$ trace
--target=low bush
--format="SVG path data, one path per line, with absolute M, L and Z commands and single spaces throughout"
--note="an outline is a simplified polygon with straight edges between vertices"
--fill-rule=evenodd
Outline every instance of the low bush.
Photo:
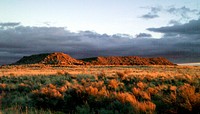
M 8 77 L 4 76 L 0 77 L 0 107 L 3 112 L 8 113 L 8 110 L 23 113 L 27 111 L 31 113 L 34 112 L 49 113 L 90 113 L 99 114 L 103 113 L 112 114 L 121 114 L 126 113 L 131 114 L 147 113 L 151 114 L 156 113 L 199 113 L 200 100 L 200 96 L 199 85 L 200 80 L 199 78 L 194 81 L 187 81 L 183 78 L 169 79 L 167 78 L 161 79 L 165 81 L 160 82 L 160 77 L 150 78 L 143 78 L 132 75 L 128 73 L 117 74 L 118 78 L 108 78 L 103 74 L 98 75 L 98 80 L 95 76 L 86 74 L 72 75 L 67 73 L 63 73 L 58 75 L 44 76 L 30 76 Z

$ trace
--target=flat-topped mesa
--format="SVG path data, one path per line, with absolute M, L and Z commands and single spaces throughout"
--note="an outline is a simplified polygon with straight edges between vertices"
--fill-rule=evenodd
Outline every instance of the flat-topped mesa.
M 84 62 L 87 62 L 93 65 L 174 65 L 174 64 L 165 58 L 161 57 L 151 58 L 144 58 L 136 56 L 109 56 L 107 57 L 97 57 L 82 59 Z
M 82 64 L 84 63 L 80 61 L 75 59 L 68 55 L 61 52 L 56 52 L 54 53 L 40 54 L 28 56 L 26 56 L 21 59 L 14 64 L 44 64 L 59 65 L 75 65 Z
M 56 52 L 54 53 L 38 54 L 36 55 L 26 56 L 21 59 L 15 63 L 13 63 L 18 65 L 27 64 L 35 64 L 54 65 L 174 65 L 174 64 L 165 58 L 161 57 L 153 58 L 146 58 L 135 56 L 112 56 L 104 57 L 100 56 L 100 57 L 87 58 L 79 60 L 76 59 L 64 53 L 60 52 Z

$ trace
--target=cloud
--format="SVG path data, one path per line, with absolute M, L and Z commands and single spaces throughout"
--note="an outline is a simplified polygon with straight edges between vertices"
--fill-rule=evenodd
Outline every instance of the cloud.
M 149 14 L 142 15 L 141 18 L 148 19 L 152 19 L 160 17 L 156 14 L 147 13 Z
M 3 27 L 12 27 L 20 25 L 20 23 L 18 22 L 10 22 L 6 23 L 0 23 L 0 26 Z
M 176 16 L 177 19 L 175 19 L 177 20 L 173 19 L 168 23 L 171 24 L 179 24 L 184 23 L 190 21 L 188 20 L 197 19 L 199 17 L 198 14 L 199 16 L 198 12 L 200 12 L 196 9 L 192 9 L 184 6 L 179 8 L 177 8 L 173 6 L 170 7 L 165 9 L 166 12 L 172 15 Z
M 141 8 L 150 9 L 150 11 L 146 14 L 143 15 L 139 18 L 147 19 L 151 19 L 158 18 L 159 17 L 158 12 L 160 12 L 162 9 L 162 7 L 143 7 Z
M 15 62 L 24 56 L 41 53 L 62 52 L 69 54 L 73 57 L 77 58 L 81 58 L 99 56 L 126 56 L 130 55 L 147 56 L 153 57 L 154 56 L 163 56 L 168 58 L 173 61 L 185 58 L 194 58 L 193 60 L 198 61 L 200 57 L 199 52 L 200 54 L 200 39 L 193 39 L 200 35 L 195 32 L 191 34 L 189 38 L 186 34 L 184 38 L 174 37 L 174 35 L 168 36 L 173 38 L 152 39 L 154 38 L 133 38 L 132 36 L 125 34 L 115 34 L 113 35 L 101 34 L 91 31 L 81 31 L 77 33 L 72 32 L 63 27 L 37 27 L 23 26 L 21 25 L 5 29 L 0 28 L 0 64 L 4 64 L 11 63 Z M 152 28 L 152 31 L 162 32 L 166 34 L 170 33 L 169 30 L 156 28 Z M 137 35 L 139 36 L 137 37 L 150 36 L 150 34 L 142 33 Z M 176 30 L 175 34 L 182 34 L 181 30 Z M 191 22 L 197 24 L 196 20 Z
M 170 20 L 168 24 L 171 25 L 180 25 L 181 24 L 180 21 L 174 20 Z
M 147 33 L 140 33 L 136 35 L 136 38 L 148 38 L 152 37 L 152 35 Z
M 144 14 L 138 18 L 148 19 L 152 19 L 159 18 L 162 13 L 166 15 L 166 14 L 168 15 L 170 14 L 171 16 L 175 16 L 175 18 L 172 18 L 169 22 L 169 24 L 173 25 L 174 24 L 179 24 L 187 22 L 192 19 L 197 19 L 199 16 L 199 10 L 195 9 L 192 9 L 185 6 L 179 7 L 172 6 L 163 8 L 162 6 L 158 6 L 154 7 L 141 7 L 141 8 L 150 10 L 145 14 Z
M 161 11 L 162 11 L 163 8 L 161 6 L 151 7 L 147 7 L 149 6 L 145 7 L 140 7 L 143 9 L 150 9 L 150 12 L 153 13 L 157 13 Z
M 184 6 L 179 8 L 177 8 L 173 6 L 171 8 L 167 9 L 167 11 L 168 13 L 173 14 L 179 16 L 180 16 L 185 19 L 189 19 L 190 18 L 189 15 L 191 13 L 195 14 L 199 11 L 195 9 L 191 9 Z
M 187 23 L 179 25 L 168 26 L 164 27 L 156 28 L 148 28 L 149 31 L 164 33 L 166 34 L 166 33 L 170 34 L 173 33 L 178 34 L 182 34 L 182 35 L 184 34 L 197 35 L 195 34 L 200 35 L 200 19 L 198 20 L 192 20 Z
M 198 10 L 194 9 L 193 10 L 184 6 L 180 8 L 176 8 L 173 6 L 167 10 L 169 11 L 167 12 L 172 13 L 176 13 L 183 12 L 181 13 L 186 12 L 198 12 Z
M 192 60 L 200 61 L 197 57 L 200 57 L 200 19 L 196 20 L 192 20 L 187 23 L 179 25 L 168 26 L 164 27 L 156 28 L 148 28 L 149 31 L 164 33 L 164 35 L 161 41 L 166 39 L 168 43 L 174 49 L 169 50 L 169 52 L 175 55 L 177 56 L 175 57 L 181 58 L 185 57 L 185 60 L 188 61 L 194 61 Z M 165 53 L 164 51 L 163 53 Z M 178 53 L 175 53 L 176 52 Z

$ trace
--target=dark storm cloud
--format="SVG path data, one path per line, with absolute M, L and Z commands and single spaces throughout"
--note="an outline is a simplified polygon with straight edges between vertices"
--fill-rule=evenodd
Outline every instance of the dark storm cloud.
M 185 24 L 179 25 L 169 26 L 165 27 L 155 28 L 148 28 L 149 31 L 158 32 L 165 33 L 169 33 L 169 34 L 173 33 L 178 34 L 188 34 L 193 35 L 197 34 L 200 35 L 200 19 L 198 20 L 194 20 L 188 21 L 190 22 Z
M 148 38 L 152 37 L 152 35 L 147 33 L 140 33 L 136 35 L 136 38 Z
M 180 57 L 184 58 L 185 56 L 185 59 L 189 60 L 190 57 L 190 61 L 200 61 L 200 19 L 196 20 L 192 20 L 187 23 L 179 25 L 168 26 L 164 27 L 156 28 L 148 28 L 148 30 L 155 32 L 165 33 L 162 39 L 159 41 L 161 41 L 165 39 L 169 40 L 166 42 L 170 44 L 171 44 L 172 50 L 171 48 L 170 53 L 172 53 L 177 52 L 176 57 Z M 164 51 L 163 53 L 165 53 Z
M 193 57 L 197 59 L 200 58 L 199 56 L 200 48 L 199 44 L 200 44 L 199 34 L 196 33 L 199 30 L 192 29 L 187 31 L 196 31 L 196 32 L 188 33 L 182 38 L 178 37 L 181 36 L 173 37 L 178 34 L 184 35 L 182 31 L 177 29 L 175 33 L 170 33 L 170 28 L 166 29 L 168 27 L 158 28 L 152 28 L 149 30 L 154 31 L 161 32 L 166 34 L 166 38 L 159 39 L 147 38 L 133 38 L 132 36 L 125 34 L 113 34 L 115 35 L 100 34 L 90 31 L 81 31 L 77 33 L 72 32 L 63 27 L 34 27 L 24 26 L 20 25 L 22 26 L 18 26 L 5 29 L 0 29 L 0 64 L 11 63 L 15 62 L 22 57 L 28 55 L 41 53 L 60 52 L 68 53 L 73 57 L 77 58 L 81 58 L 99 56 L 112 56 L 110 55 L 119 56 L 135 55 L 144 56 L 162 56 L 170 58 L 172 61 L 178 58 Z M 198 24 L 199 23 L 195 21 L 191 21 L 190 23 L 180 26 L 191 28 L 190 26 Z M 142 33 L 137 35 L 139 37 L 144 37 L 151 36 L 150 34 Z M 172 29 L 177 27 L 173 26 L 172 25 Z M 190 34 L 190 37 L 187 35 Z M 180 29 L 182 27 L 178 27 Z
M 150 9 L 150 11 L 146 14 L 143 15 L 139 18 L 147 19 L 151 19 L 158 18 L 159 17 L 158 12 L 159 12 L 163 9 L 160 7 L 143 7 L 141 8 Z

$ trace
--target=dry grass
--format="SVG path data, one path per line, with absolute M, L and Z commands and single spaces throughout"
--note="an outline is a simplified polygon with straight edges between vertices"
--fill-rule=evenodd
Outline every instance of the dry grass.
M 125 77 L 134 75 L 135 76 L 139 76 L 141 79 L 147 77 L 151 79 L 152 78 L 158 77 L 162 79 L 171 78 L 188 78 L 186 79 L 191 80 L 194 78 L 199 78 L 200 67 L 186 66 L 155 66 L 106 66 L 74 66 L 60 67 L 54 66 L 28 65 L 24 66 L 23 65 L 19 66 L 7 66 L 0 68 L 0 76 L 22 76 L 45 75 L 54 75 L 56 74 L 61 75 L 66 74 L 68 73 L 73 75 L 76 74 L 89 74 L 98 76 L 110 76 L 117 75 L 121 78 L 124 79 Z
M 90 107 L 93 107 L 93 104 L 100 105 L 106 109 L 107 108 L 104 103 L 102 105 L 101 102 L 106 102 L 103 100 L 108 100 L 109 106 L 113 106 L 114 103 L 118 102 L 124 105 L 128 104 L 134 109 L 135 113 L 147 113 L 152 114 L 157 112 L 160 113 L 184 113 L 182 112 L 190 113 L 194 113 L 199 112 L 200 98 L 200 67 L 184 66 L 68 66 L 64 67 L 48 66 L 8 66 L 0 69 L 0 76 L 17 77 L 21 76 L 23 77 L 28 76 L 47 75 L 43 77 L 47 77 L 49 75 L 56 75 L 55 81 L 54 83 L 50 82 L 47 84 L 41 84 L 41 86 L 37 86 L 36 85 L 37 89 L 34 88 L 30 89 L 30 93 L 39 104 L 43 102 L 48 104 L 53 98 L 53 106 L 51 107 L 58 106 L 65 102 L 74 104 L 69 100 L 74 99 L 75 105 L 84 104 L 90 104 Z M 0 83 L 0 90 L 5 91 L 12 90 L 17 89 L 27 90 L 25 89 L 33 87 L 28 82 L 22 80 L 22 82 L 18 83 L 14 88 L 12 84 Z M 65 80 L 58 80 L 57 78 L 61 78 L 61 79 L 62 75 Z M 69 110 L 64 110 L 67 112 L 72 109 L 69 108 Z M 54 104 L 54 101 L 57 101 L 57 104 Z M 4 96 L 0 95 L 0 99 Z M 46 101 L 42 99 L 48 99 Z

